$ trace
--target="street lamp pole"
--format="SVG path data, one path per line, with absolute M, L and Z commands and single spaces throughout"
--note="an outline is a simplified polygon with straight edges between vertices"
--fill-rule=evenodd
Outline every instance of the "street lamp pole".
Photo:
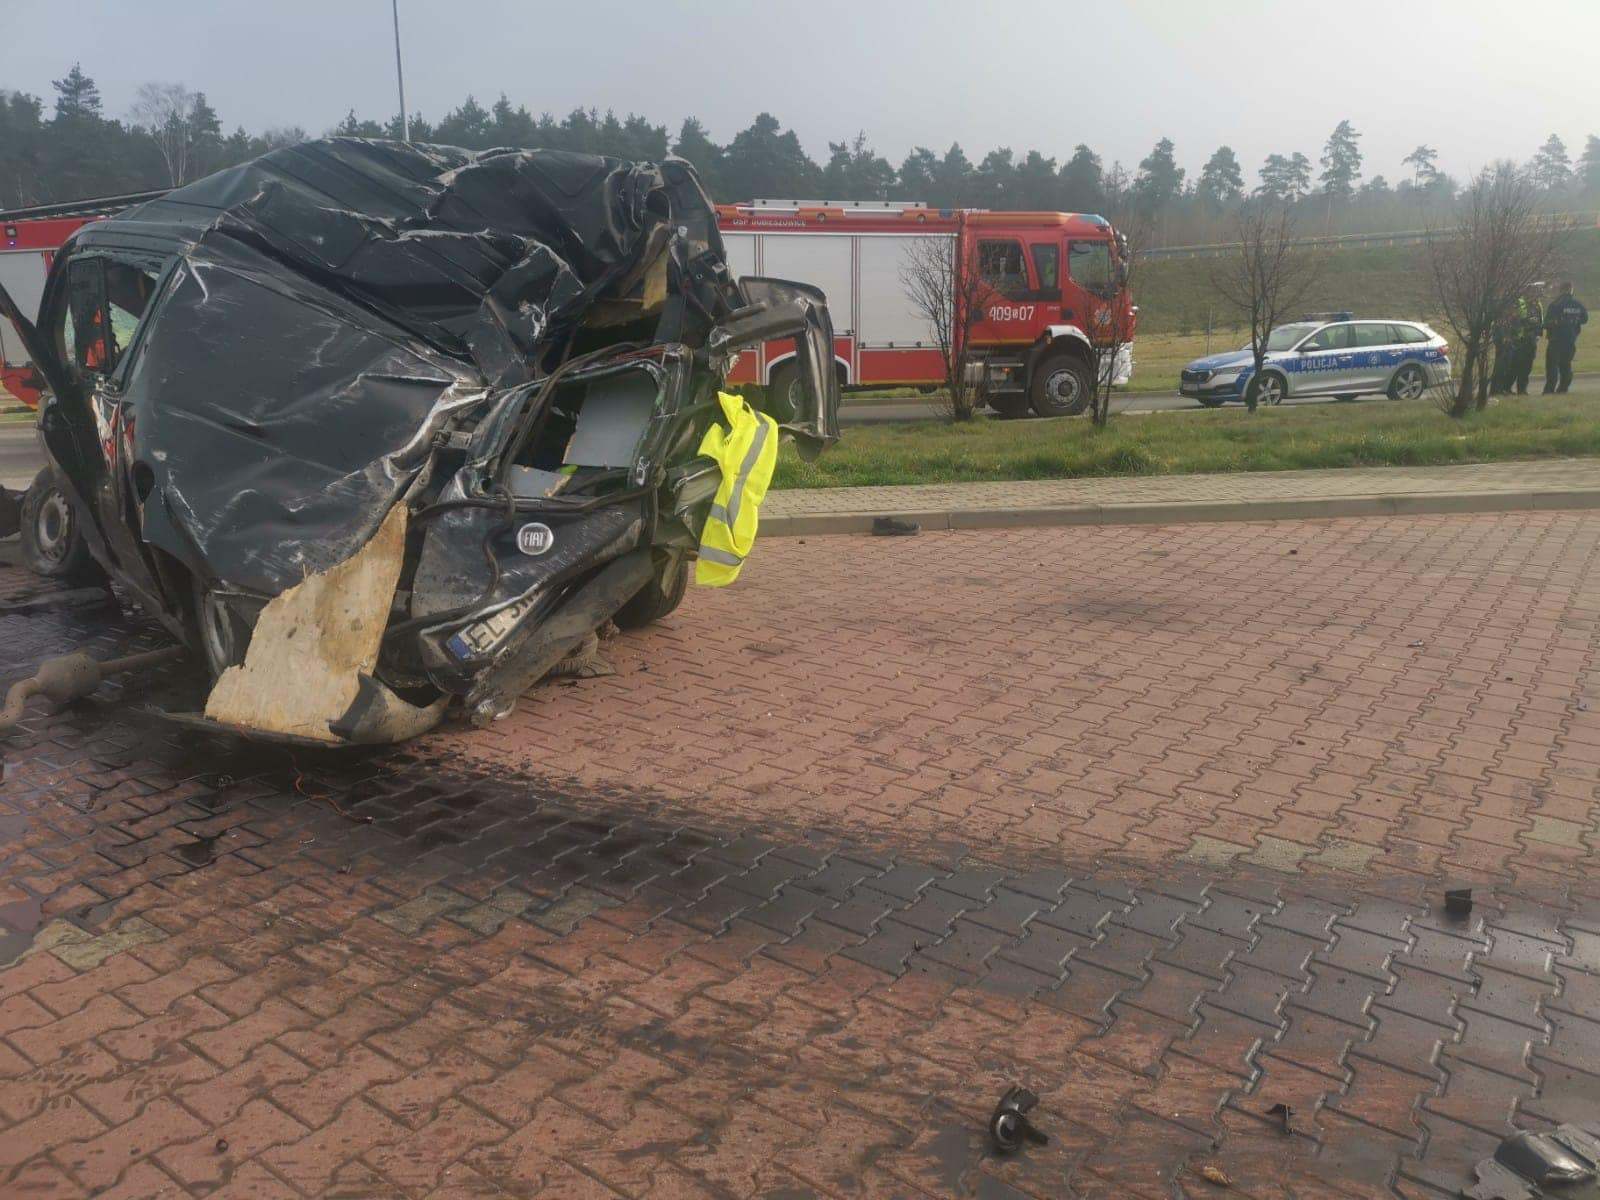
M 404 93 L 403 74 L 398 13 L 398 0 L 392 0 L 392 8 L 395 42 L 396 68 L 402 139 L 409 143 L 409 124 Z

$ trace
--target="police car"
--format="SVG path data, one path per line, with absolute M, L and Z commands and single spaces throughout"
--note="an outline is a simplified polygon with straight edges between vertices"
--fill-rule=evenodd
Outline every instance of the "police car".
M 1261 378 L 1257 384 L 1257 403 L 1275 405 L 1287 397 L 1334 396 L 1344 400 L 1371 393 L 1383 393 L 1394 399 L 1418 399 L 1430 386 L 1448 381 L 1451 373 L 1447 341 L 1424 324 L 1409 321 L 1354 319 L 1340 313 L 1335 320 L 1322 316 L 1278 326 L 1268 337 Z M 1255 373 L 1252 352 L 1249 347 L 1191 361 L 1180 373 L 1180 393 L 1210 407 L 1244 399 Z

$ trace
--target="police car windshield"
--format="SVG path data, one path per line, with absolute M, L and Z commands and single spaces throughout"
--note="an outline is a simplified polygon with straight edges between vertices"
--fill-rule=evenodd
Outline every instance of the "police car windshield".
M 1303 322 L 1280 326 L 1274 329 L 1269 336 L 1266 345 L 1267 351 L 1282 351 L 1291 349 L 1301 339 L 1320 327 L 1319 323 Z

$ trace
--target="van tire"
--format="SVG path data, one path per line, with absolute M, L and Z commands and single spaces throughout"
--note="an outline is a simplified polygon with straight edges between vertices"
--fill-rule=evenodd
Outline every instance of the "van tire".
M 1040 417 L 1054 417 L 1078 415 L 1088 410 L 1093 400 L 1094 381 L 1090 367 L 1077 356 L 1069 353 L 1059 352 L 1045 356 L 1034 368 L 1029 383 L 1029 400 L 1032 408 Z M 1069 386 L 1072 392 L 1064 397 L 1063 392 Z
M 670 553 L 650 582 L 616 612 L 612 619 L 619 629 L 629 630 L 642 628 L 669 615 L 681 604 L 687 589 L 690 565 L 688 555 L 681 553 Z
M 84 586 L 104 585 L 109 581 L 106 573 L 93 558 L 79 527 L 79 519 L 66 492 L 50 467 L 40 471 L 25 493 L 21 506 L 19 531 L 24 564 L 40 576 Z

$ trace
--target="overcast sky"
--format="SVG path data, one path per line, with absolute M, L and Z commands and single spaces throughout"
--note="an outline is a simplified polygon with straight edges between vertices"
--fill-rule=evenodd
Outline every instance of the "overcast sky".
M 770 0 L 756 5 L 727 0 L 400 0 L 408 108 L 436 119 L 470 92 L 487 105 L 503 91 L 515 103 L 559 115 L 578 105 L 639 112 L 675 131 L 684 115 L 698 115 L 724 143 L 764 108 L 795 129 L 814 158 L 860 129 L 895 164 L 919 142 L 941 151 L 956 139 L 973 159 L 1000 145 L 1065 158 L 1080 140 L 1131 168 L 1165 135 L 1192 174 L 1219 143 L 1235 147 L 1251 180 L 1266 153 L 1302 151 L 1315 161 L 1332 126 L 1348 117 L 1362 135 L 1366 175 L 1404 176 L 1400 159 L 1421 141 L 1440 150 L 1442 167 L 1459 175 L 1501 155 L 1525 160 L 1552 131 L 1564 137 L 1575 159 L 1588 133 L 1600 133 L 1600 0 L 1348 0 L 1325 5 L 1282 0 L 905 0 Z M 352 107 L 364 116 L 386 117 L 396 109 L 390 0 L 0 0 L 0 86 L 45 95 L 76 58 L 99 83 L 111 115 L 124 115 L 139 83 L 178 81 L 205 92 L 228 128 L 296 125 L 322 133 Z

